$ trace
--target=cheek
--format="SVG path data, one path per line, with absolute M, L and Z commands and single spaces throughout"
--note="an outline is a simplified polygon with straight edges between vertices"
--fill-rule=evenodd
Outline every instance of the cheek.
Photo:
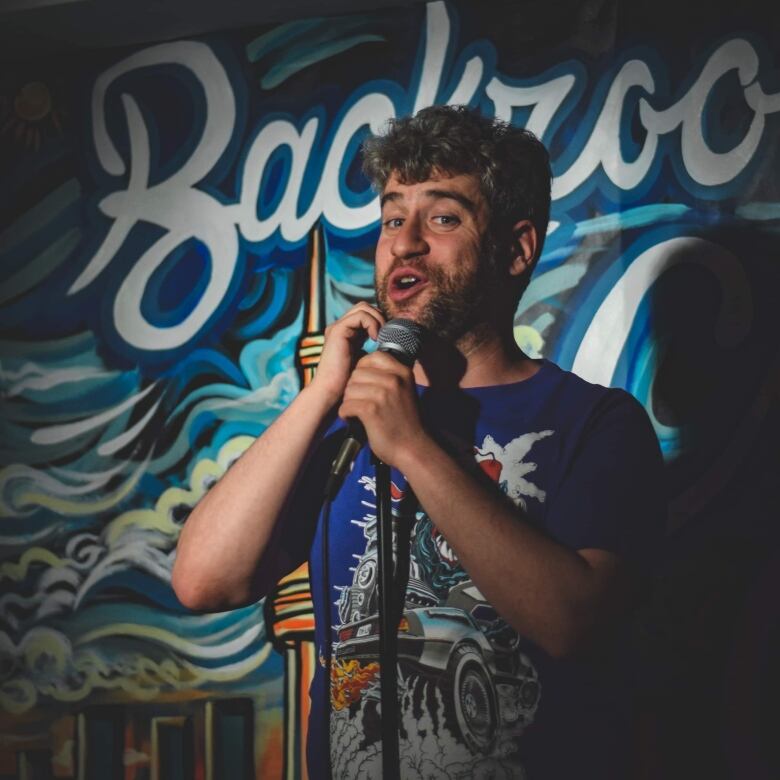
M 440 255 L 447 258 L 448 263 L 456 263 L 458 266 L 469 265 L 478 261 L 481 245 L 473 234 L 464 232 L 443 237 L 439 244 Z
M 390 249 L 390 242 L 386 239 L 380 238 L 376 245 L 374 259 L 376 276 L 380 278 L 388 271 L 392 263 L 393 259 Z

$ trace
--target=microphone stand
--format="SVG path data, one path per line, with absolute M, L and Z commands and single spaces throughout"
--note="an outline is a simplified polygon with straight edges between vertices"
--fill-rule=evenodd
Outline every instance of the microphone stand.
M 391 480 L 390 467 L 374 457 L 376 471 L 378 567 L 379 593 L 380 694 L 382 733 L 382 778 L 390 780 L 398 776 L 400 763 L 399 740 L 399 721 L 397 687 L 397 633 L 399 616 L 396 609 L 394 587 L 392 509 L 390 484 Z

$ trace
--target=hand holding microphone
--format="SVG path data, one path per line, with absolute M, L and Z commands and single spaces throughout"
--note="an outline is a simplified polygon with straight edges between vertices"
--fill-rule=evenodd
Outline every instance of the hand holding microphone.
M 325 495 L 332 497 L 338 490 L 355 457 L 368 438 L 377 457 L 392 466 L 397 445 L 406 443 L 421 430 L 413 378 L 411 370 L 422 345 L 426 329 L 411 320 L 395 319 L 383 325 L 376 335 L 377 351 L 364 357 L 358 362 L 347 383 L 339 415 L 349 421 L 347 435 L 334 462 Z

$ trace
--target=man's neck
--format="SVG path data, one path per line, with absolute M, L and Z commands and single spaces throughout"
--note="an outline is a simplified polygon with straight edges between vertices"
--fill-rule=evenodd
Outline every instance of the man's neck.
M 529 359 L 516 344 L 510 329 L 504 335 L 494 328 L 485 325 L 470 332 L 455 344 L 441 342 L 432 337 L 414 367 L 414 373 L 417 384 L 428 386 L 458 386 L 464 388 L 509 384 L 531 378 L 539 369 L 539 362 Z

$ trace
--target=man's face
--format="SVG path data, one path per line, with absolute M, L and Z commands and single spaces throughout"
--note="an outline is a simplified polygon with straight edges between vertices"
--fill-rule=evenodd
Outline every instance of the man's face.
M 487 245 L 488 208 L 476 178 L 470 174 L 433 175 L 425 182 L 402 184 L 394 174 L 389 180 L 382 195 L 382 228 L 376 251 L 375 280 L 378 305 L 387 318 L 404 317 L 414 320 L 446 340 L 456 340 L 489 316 L 491 281 L 495 276 L 493 252 Z

